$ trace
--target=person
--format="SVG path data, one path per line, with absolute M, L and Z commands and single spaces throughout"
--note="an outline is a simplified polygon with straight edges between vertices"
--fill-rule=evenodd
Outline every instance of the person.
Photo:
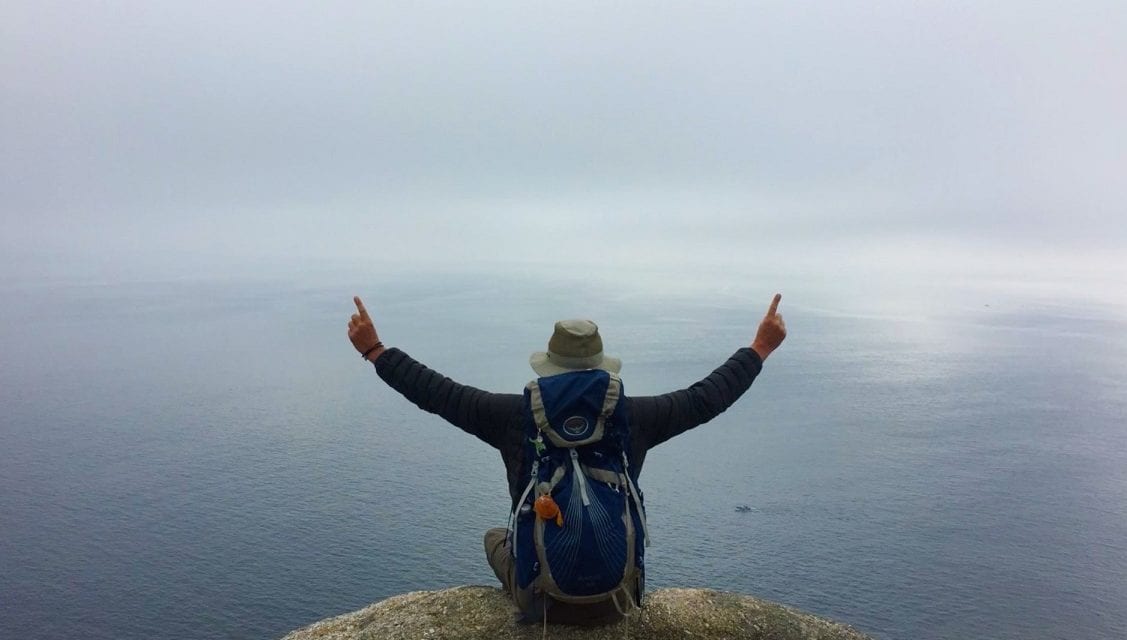
M 354 347 L 388 385 L 423 410 L 436 414 L 499 451 L 505 468 L 513 510 L 517 507 L 526 478 L 522 471 L 522 395 L 489 392 L 456 382 L 412 359 L 404 350 L 384 346 L 369 314 L 359 296 L 354 298 L 356 310 L 348 324 L 348 337 Z M 627 410 L 630 417 L 630 464 L 639 474 L 648 450 L 725 412 L 750 386 L 762 369 L 763 363 L 786 337 L 786 326 L 778 308 L 782 296 L 776 293 L 750 345 L 739 349 L 711 374 L 687 388 L 655 396 L 626 396 Z M 585 369 L 602 369 L 618 374 L 622 361 L 605 355 L 596 323 L 587 320 L 558 321 L 546 351 L 533 353 L 529 362 L 538 377 Z M 516 583 L 514 561 L 506 528 L 489 529 L 483 538 L 487 560 L 494 573 L 524 614 L 538 606 L 531 587 L 522 591 Z M 554 623 L 590 625 L 612 623 L 622 617 L 619 608 L 610 602 L 579 605 L 556 601 L 548 612 L 547 619 Z M 634 588 L 640 593 L 644 576 Z

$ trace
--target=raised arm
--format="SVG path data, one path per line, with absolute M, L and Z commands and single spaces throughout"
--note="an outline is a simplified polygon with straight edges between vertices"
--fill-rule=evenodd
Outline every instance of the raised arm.
M 393 388 L 421 409 L 440 416 L 452 424 L 496 448 L 501 448 L 509 423 L 520 410 L 521 396 L 513 394 L 496 394 L 458 383 L 419 363 L 399 349 L 384 347 L 360 298 L 354 298 L 358 313 L 353 315 L 349 323 L 349 337 L 354 347 L 367 360 L 373 363 L 379 376 Z
M 762 369 L 763 362 L 786 338 L 786 328 L 781 315 L 777 311 L 781 296 L 776 294 L 758 329 L 757 334 L 750 347 L 740 349 L 723 364 L 706 377 L 688 388 L 657 396 L 631 398 L 631 424 L 637 429 L 643 451 L 714 418 L 731 406 L 751 385 Z

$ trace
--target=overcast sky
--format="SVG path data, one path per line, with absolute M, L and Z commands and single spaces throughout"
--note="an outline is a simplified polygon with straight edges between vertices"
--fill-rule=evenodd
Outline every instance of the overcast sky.
M 41 263 L 130 265 L 350 259 L 367 255 L 418 262 L 551 260 L 590 255 L 621 262 L 746 259 L 763 247 L 849 251 L 922 242 L 975 252 L 997 245 L 1019 257 L 1031 248 L 1113 257 L 1127 248 L 1127 2 L 740 2 L 736 3 L 240 2 L 7 2 L 0 4 L 0 249 L 10 274 L 33 274 Z

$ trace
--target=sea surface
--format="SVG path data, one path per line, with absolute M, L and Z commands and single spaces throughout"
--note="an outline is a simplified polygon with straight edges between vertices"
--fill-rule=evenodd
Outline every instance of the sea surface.
M 1062 296 L 1051 286 L 970 280 L 915 282 L 885 286 L 795 278 L 771 282 L 733 279 L 665 286 L 626 275 L 599 285 L 493 274 L 377 274 L 345 278 L 183 279 L 164 282 L 8 281 L 0 285 L 0 638 L 181 639 L 275 638 L 304 625 L 406 591 L 495 582 L 482 554 L 482 533 L 506 521 L 507 497 L 500 457 L 486 445 L 398 397 L 355 354 L 344 334 L 354 293 L 365 297 L 384 340 L 464 384 L 516 393 L 531 376 L 526 357 L 544 346 L 556 318 L 591 317 L 600 324 L 608 352 L 623 359 L 627 393 L 645 396 L 689 386 L 748 343 L 776 287 L 791 334 L 747 394 L 724 415 L 651 451 L 641 478 L 650 513 L 649 587 L 708 587 L 749 593 L 843 621 L 879 638 L 1114 639 L 1127 637 L 1127 314 L 1109 298 Z

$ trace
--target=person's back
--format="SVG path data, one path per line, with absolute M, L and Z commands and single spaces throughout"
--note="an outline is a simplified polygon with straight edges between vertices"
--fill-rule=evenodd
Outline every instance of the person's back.
M 546 351 L 534 353 L 529 362 L 538 377 L 523 395 L 491 393 L 454 382 L 410 358 L 403 350 L 384 347 L 362 302 L 356 297 L 357 313 L 350 318 L 348 335 L 354 346 L 388 384 L 425 411 L 434 413 L 499 450 L 506 469 L 515 528 L 499 528 L 486 531 L 484 542 L 488 563 L 527 620 L 538 620 L 546 611 L 549 621 L 576 624 L 600 624 L 620 619 L 623 609 L 640 603 L 644 582 L 641 538 L 645 537 L 644 507 L 636 485 L 648 449 L 717 416 L 740 397 L 760 372 L 763 360 L 786 339 L 785 324 L 777 309 L 781 296 L 776 295 L 750 347 L 740 349 L 708 376 L 689 388 L 657 396 L 631 397 L 621 394 L 620 361 L 605 355 L 597 325 L 589 320 L 558 321 Z M 550 557 L 559 562 L 583 564 L 587 575 L 595 575 L 591 562 L 597 551 L 630 545 L 631 557 L 605 552 L 598 563 L 624 562 L 622 577 L 608 593 L 593 584 L 611 585 L 611 581 L 578 580 L 572 591 L 594 590 L 599 593 L 568 593 L 542 566 Z M 550 420 L 542 398 L 532 398 L 542 387 L 553 388 L 559 380 L 572 380 L 602 383 L 599 391 L 586 394 L 604 404 L 588 416 L 566 404 L 556 407 Z M 625 497 L 622 526 L 597 525 L 583 509 L 591 509 L 591 494 L 605 485 Z M 620 425 L 593 437 L 600 416 Z M 569 518 L 558 508 L 557 497 L 573 509 Z M 622 463 L 607 464 L 610 452 L 622 456 Z M 551 539 L 551 557 L 544 544 L 545 538 Z M 556 553 L 569 540 L 568 553 Z M 612 435 L 605 444 L 600 441 L 604 433 Z M 605 508 L 595 503 L 593 513 Z M 549 447 L 561 451 L 546 455 Z

